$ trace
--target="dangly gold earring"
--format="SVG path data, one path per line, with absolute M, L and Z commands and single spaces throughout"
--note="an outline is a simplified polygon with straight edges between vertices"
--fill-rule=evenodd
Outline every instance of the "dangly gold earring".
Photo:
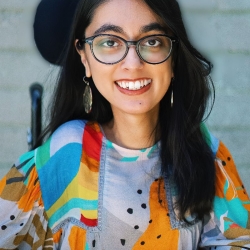
M 89 83 L 86 79 L 85 81 L 85 75 L 83 78 L 83 82 L 86 84 L 83 95 L 83 102 L 85 110 L 85 111 L 87 114 L 91 112 L 92 108 L 92 91 L 89 85 Z

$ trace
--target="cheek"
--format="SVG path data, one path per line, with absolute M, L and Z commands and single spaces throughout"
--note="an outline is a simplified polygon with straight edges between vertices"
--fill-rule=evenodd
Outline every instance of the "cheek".
M 172 65 L 171 67 L 171 63 L 172 62 L 168 63 L 165 65 L 161 65 L 164 67 L 161 67 L 157 73 L 157 74 L 159 77 L 162 84 L 162 87 L 166 89 L 167 87 L 167 90 L 171 82 L 171 78 L 172 80 L 174 73 L 173 75 Z
M 110 78 L 107 76 L 111 76 L 108 73 L 103 71 L 99 65 L 100 70 L 92 70 L 92 78 L 95 85 L 99 92 L 107 99 L 109 99 L 109 97 L 113 90 L 114 85 Z

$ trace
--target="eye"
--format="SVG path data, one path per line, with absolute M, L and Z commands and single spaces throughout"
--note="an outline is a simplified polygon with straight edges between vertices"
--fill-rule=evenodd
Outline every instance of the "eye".
M 144 41 L 143 40 L 143 45 L 146 46 L 152 47 L 156 47 L 161 45 L 161 42 L 155 38 L 150 38 L 148 39 Z
M 115 41 L 110 39 L 108 40 L 103 42 L 102 45 L 108 47 L 117 47 L 118 45 L 119 44 Z
M 96 37 L 94 41 L 94 45 L 98 46 L 99 48 L 106 49 L 113 49 L 111 48 L 117 49 L 124 44 L 123 43 L 119 38 L 118 38 L 110 36 L 99 36 L 101 37 Z

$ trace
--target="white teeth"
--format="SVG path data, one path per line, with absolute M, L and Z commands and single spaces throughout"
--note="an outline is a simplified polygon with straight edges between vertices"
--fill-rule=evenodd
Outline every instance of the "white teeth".
M 134 86 L 135 88 L 136 89 L 140 89 L 140 81 L 136 81 Z
M 134 90 L 134 82 L 129 82 L 129 90 Z
M 152 82 L 152 80 L 150 79 L 146 79 L 144 80 L 128 81 L 117 81 L 116 83 L 122 88 L 132 90 L 136 90 L 148 85 L 148 84 Z

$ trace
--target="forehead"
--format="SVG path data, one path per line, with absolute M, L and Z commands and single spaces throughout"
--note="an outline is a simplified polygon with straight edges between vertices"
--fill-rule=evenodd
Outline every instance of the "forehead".
M 147 26 L 151 23 L 158 23 L 162 26 L 166 26 L 157 14 L 153 12 L 146 3 L 142 0 L 111 0 L 106 2 L 105 2 L 98 7 L 95 11 L 93 16 L 92 21 L 88 27 L 87 27 L 85 35 L 88 36 L 94 35 L 97 30 L 101 27 L 107 25 L 113 25 L 121 27 L 125 34 L 131 37 L 137 36 L 139 31 L 141 30 L 143 26 Z

